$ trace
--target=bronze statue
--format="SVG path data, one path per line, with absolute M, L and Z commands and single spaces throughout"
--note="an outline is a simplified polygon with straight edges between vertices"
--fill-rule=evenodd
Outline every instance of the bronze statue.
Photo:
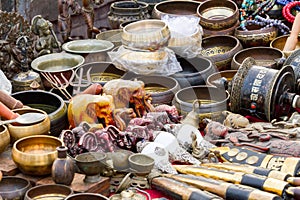
M 61 45 L 56 36 L 53 30 L 53 26 L 52 23 L 47 20 L 46 20 L 40 15 L 38 15 L 32 18 L 32 30 L 34 34 L 38 35 L 38 39 L 35 44 L 35 48 L 38 53 L 37 57 L 38 56 L 53 53 L 55 48 L 58 48 L 60 51 Z
M 73 0 L 58 0 L 58 9 L 59 13 L 58 18 L 58 25 L 57 23 L 58 30 L 61 35 L 63 42 L 66 42 L 70 40 L 70 37 L 72 28 L 72 24 L 71 17 L 69 12 L 70 8 L 74 14 L 78 14 L 81 13 L 81 9 L 79 4 Z
M 85 21 L 87 25 L 87 36 L 88 38 L 92 38 L 93 37 L 93 33 L 97 34 L 100 33 L 100 30 L 94 26 L 94 8 L 92 4 L 99 5 L 103 3 L 103 0 L 82 0 L 82 6 L 83 4 L 82 12 Z

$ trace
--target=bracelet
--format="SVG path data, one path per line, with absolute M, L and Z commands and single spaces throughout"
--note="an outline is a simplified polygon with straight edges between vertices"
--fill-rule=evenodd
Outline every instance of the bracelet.
M 291 11 L 294 7 L 299 6 L 300 6 L 300 1 L 294 1 L 296 2 L 291 2 L 285 5 L 282 9 L 282 14 L 283 16 L 288 22 L 293 23 L 295 19 L 295 17 L 292 13 L 291 15 Z

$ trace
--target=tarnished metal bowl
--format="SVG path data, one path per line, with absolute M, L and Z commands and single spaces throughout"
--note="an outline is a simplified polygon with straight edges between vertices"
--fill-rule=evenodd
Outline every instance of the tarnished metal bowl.
M 0 153 L 4 152 L 10 143 L 10 135 L 8 130 L 7 127 L 2 125 L 1 127 L 0 125 Z
M 64 43 L 62 47 L 66 52 L 83 56 L 85 60 L 85 63 L 95 62 L 102 61 L 106 61 L 108 60 L 108 56 L 107 52 L 113 49 L 114 45 L 113 43 L 107 40 L 93 39 L 84 39 L 80 40 L 76 40 L 65 43 Z
M 22 173 L 29 175 L 39 176 L 51 174 L 51 170 L 53 162 L 57 157 L 57 152 L 56 148 L 59 146 L 63 146 L 63 142 L 59 139 L 57 137 L 44 135 L 36 135 L 34 136 L 29 136 L 22 138 L 18 140 L 13 144 L 12 151 L 12 158 L 15 163 Z
M 145 154 L 140 153 L 136 153 L 134 154 L 133 154 L 128 157 L 129 165 L 131 169 L 133 172 L 140 173 L 150 173 L 153 168 L 155 162 L 153 158 Z
M 25 195 L 25 194 L 31 187 L 30 181 L 24 178 L 19 177 L 15 176 L 4 176 L 0 182 L 0 196 L 1 198 L 0 199 L 9 200 L 23 199 Z
M 38 185 L 31 188 L 27 191 L 25 195 L 24 200 L 45 200 L 49 199 L 54 200 L 62 200 L 66 198 L 68 196 L 73 194 L 73 189 L 70 187 L 65 185 L 57 184 L 47 184 L 45 185 Z
M 269 46 L 271 41 L 275 39 L 277 36 L 277 28 L 273 26 L 261 29 L 263 27 L 261 27 L 257 25 L 249 25 L 245 27 L 249 30 L 242 30 L 241 27 L 236 27 L 234 32 L 234 36 L 239 39 L 242 44 L 244 48 L 254 47 L 263 46 Z
M 294 50 L 292 51 L 283 51 L 287 38 L 290 36 L 288 35 L 283 35 L 278 37 L 277 37 L 272 40 L 270 44 L 270 47 L 279 49 L 280 50 L 284 52 L 282 53 L 284 53 L 286 58 L 288 58 L 295 50 L 300 49 L 300 36 L 298 36 L 298 41 Z
M 205 56 L 211 58 L 214 62 L 218 69 L 219 70 L 226 70 L 230 69 L 230 65 L 233 57 L 236 53 L 243 49 L 243 48 L 240 42 L 236 37 L 228 35 L 223 35 L 225 36 L 210 36 L 202 39 L 202 48 L 201 52 L 202 56 Z
M 157 19 L 161 19 L 162 16 L 168 14 L 166 15 L 180 16 L 184 15 L 186 16 L 190 15 L 197 16 L 197 9 L 198 7 L 201 3 L 197 1 L 193 1 L 191 0 L 187 1 L 181 0 L 167 0 L 169 1 L 165 1 L 157 3 L 154 7 L 152 13 L 152 18 Z
M 74 194 L 67 197 L 65 200 L 108 200 L 110 199 L 104 196 L 104 195 L 93 193 L 77 193 L 79 194 Z
M 14 140 L 14 141 L 28 136 L 39 135 L 46 135 L 50 134 L 50 119 L 48 115 L 45 111 L 39 109 L 27 107 L 25 107 L 18 109 L 14 109 L 13 111 L 19 114 L 30 113 L 30 112 L 41 113 L 47 116 L 45 118 L 43 121 L 34 124 L 26 125 L 12 124 L 8 124 L 8 130 L 10 134 L 12 140 Z
M 226 29 L 235 25 L 237 22 L 239 18 L 239 10 L 237 5 L 234 1 L 230 0 L 209 0 L 202 3 L 201 3 L 197 9 L 197 13 L 200 18 L 200 22 L 199 22 L 203 27 L 203 28 L 211 30 L 219 30 Z
M 148 19 L 146 20 L 142 20 L 128 24 L 123 28 L 123 32 L 121 36 L 122 40 L 122 44 L 127 47 L 132 49 L 151 50 L 157 50 L 168 45 L 168 42 L 170 38 L 170 31 L 166 23 L 160 20 L 154 19 Z
M 72 70 L 74 70 L 79 66 L 83 64 L 85 60 L 83 56 L 63 52 L 59 53 L 54 53 L 45 55 L 38 57 L 32 61 L 31 66 L 33 70 L 38 72 L 40 73 L 44 73 L 48 72 L 54 76 L 55 75 L 59 78 L 61 78 L 61 74 L 62 72 L 66 79 L 70 79 L 72 74 Z M 52 87 L 50 83 L 41 75 L 42 81 L 43 84 L 46 89 L 51 89 Z M 61 82 L 64 83 L 64 79 L 61 79 Z
M 107 30 L 100 33 L 96 35 L 96 39 L 101 40 L 106 40 L 112 42 L 114 45 L 114 47 L 118 47 L 118 46 L 122 45 L 121 39 L 121 35 L 123 32 L 123 30 L 121 29 L 115 29 L 111 30 Z
M 231 64 L 231 69 L 238 70 L 244 60 L 248 57 L 251 57 L 255 59 L 256 63 L 260 66 L 264 66 L 276 69 L 280 67 L 282 65 L 281 62 L 283 62 L 285 57 L 283 52 L 278 49 L 269 47 L 265 47 L 262 46 L 258 47 L 254 47 L 243 49 L 238 52 L 233 56 Z

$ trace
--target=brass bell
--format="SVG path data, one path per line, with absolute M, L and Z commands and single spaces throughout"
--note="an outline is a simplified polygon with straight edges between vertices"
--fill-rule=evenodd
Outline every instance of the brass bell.
M 200 128 L 199 125 L 200 122 L 199 115 L 196 111 L 197 108 L 198 110 L 201 105 L 201 100 L 199 99 L 195 99 L 197 100 L 194 100 L 193 104 L 193 108 L 182 121 L 182 124 L 188 124 L 192 125 L 198 129 Z

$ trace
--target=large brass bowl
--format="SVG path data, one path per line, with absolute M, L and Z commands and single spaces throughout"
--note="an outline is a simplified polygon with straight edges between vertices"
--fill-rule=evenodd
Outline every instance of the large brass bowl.
M 4 152 L 10 143 L 10 135 L 8 130 L 6 126 L 0 126 L 0 153 Z
M 63 146 L 63 142 L 59 139 L 57 137 L 44 135 L 36 135 L 34 136 L 29 136 L 22 138 L 18 140 L 13 144 L 12 153 L 12 158 L 15 163 L 22 173 L 29 175 L 39 176 L 51 174 L 51 170 L 53 162 L 57 157 L 57 152 L 56 148 L 59 146 Z
M 230 0 L 208 0 L 199 5 L 197 9 L 197 13 L 200 18 L 200 22 L 199 22 L 203 27 L 203 28 L 211 30 L 219 30 L 226 29 L 235 25 L 237 22 L 239 18 L 239 10 L 237 5 L 234 1 Z
M 285 57 L 283 52 L 278 49 L 269 47 L 265 47 L 262 46 L 258 47 L 254 47 L 243 49 L 238 52 L 233 56 L 231 64 L 231 69 L 238 70 L 244 60 L 248 57 L 250 57 L 254 58 L 258 66 L 264 66 L 276 69 L 280 67 L 281 63 L 282 60 L 283 62 Z
M 61 74 L 62 72 L 66 79 L 70 79 L 72 74 L 72 70 L 74 70 L 79 66 L 84 63 L 85 59 L 81 55 L 77 55 L 64 52 L 60 52 L 62 53 L 54 53 L 45 55 L 38 57 L 32 61 L 31 66 L 33 70 L 39 72 L 39 73 L 43 73 L 47 72 L 52 74 L 53 76 L 56 75 L 61 81 L 62 83 L 66 82 L 61 78 Z M 51 89 L 52 87 L 50 83 L 41 75 L 43 85 L 44 85 L 45 89 Z
M 24 200 L 62 200 L 66 198 L 68 196 L 73 194 L 74 193 L 72 188 L 68 186 L 60 184 L 46 184 L 44 185 L 37 185 L 31 188 L 26 192 Z
M 65 200 L 108 200 L 110 199 L 100 194 L 92 193 L 79 193 L 77 194 L 73 194 L 67 197 Z
M 50 127 L 51 125 L 50 118 L 46 112 L 40 109 L 33 108 L 27 107 L 23 107 L 23 108 L 12 110 L 15 112 L 19 114 L 29 113 L 32 112 L 45 114 L 46 116 L 44 120 L 40 122 L 33 124 L 28 125 L 12 124 L 8 124 L 8 129 L 11 137 L 13 141 L 17 140 L 24 137 L 35 135 L 46 135 L 50 134 Z
M 182 15 L 186 16 L 190 15 L 197 16 L 197 9 L 201 2 L 191 0 L 187 1 L 181 0 L 166 0 L 168 1 L 163 1 L 156 4 L 153 9 L 152 14 L 152 18 L 157 19 L 161 19 L 162 16 L 168 14 L 166 15 L 177 16 L 182 16 Z
M 127 47 L 132 49 L 151 50 L 157 50 L 168 45 L 168 42 L 170 38 L 170 31 L 166 23 L 160 20 L 154 19 L 150 19 L 146 20 L 142 20 L 131 23 L 127 25 L 123 28 L 123 32 L 121 36 L 122 40 L 122 44 Z
M 218 69 L 219 70 L 226 70 L 230 69 L 230 65 L 233 57 L 236 53 L 243 49 L 243 48 L 240 42 L 236 37 L 229 35 L 225 35 L 221 36 L 210 36 L 202 39 L 202 48 L 201 52 L 202 56 L 205 56 L 211 58 L 214 62 Z
M 29 180 L 26 179 L 21 177 L 11 176 L 4 176 L 0 182 L 0 199 L 8 200 L 12 200 L 23 199 L 27 190 L 31 188 L 31 184 Z
M 298 36 L 298 41 L 294 50 L 290 51 L 283 51 L 286 41 L 289 36 L 290 35 L 283 35 L 278 37 L 277 37 L 272 40 L 270 44 L 270 47 L 275 48 L 280 50 L 284 53 L 286 58 L 290 56 L 295 50 L 300 49 L 300 36 Z
M 65 43 L 64 43 L 62 47 L 66 52 L 74 54 L 83 56 L 85 60 L 85 63 L 95 62 L 102 61 L 106 61 L 108 60 L 108 56 L 107 52 L 113 49 L 114 45 L 113 43 L 107 40 L 93 39 L 83 39 L 81 40 L 76 40 Z

